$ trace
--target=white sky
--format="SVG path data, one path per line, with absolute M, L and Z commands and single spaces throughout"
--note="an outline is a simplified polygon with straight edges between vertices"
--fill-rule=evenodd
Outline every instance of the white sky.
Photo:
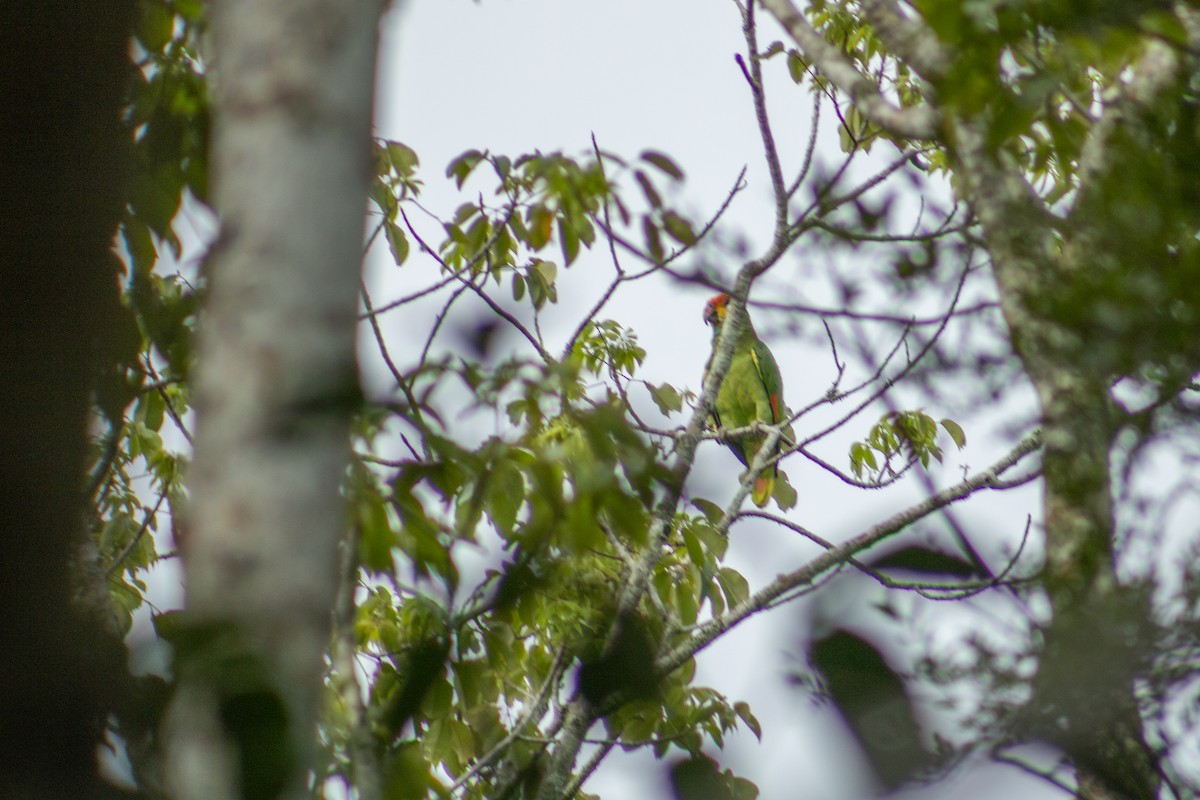
M 773 213 L 748 86 L 733 58 L 744 47 L 738 11 L 730 0 L 483 0 L 413 0 L 387 17 L 384 28 L 377 135 L 402 141 L 418 151 L 426 184 L 422 203 L 447 217 L 464 200 L 441 176 L 450 159 L 471 147 L 514 156 L 537 149 L 582 154 L 594 133 L 602 147 L 631 157 L 647 147 L 668 152 L 688 175 L 677 203 L 699 219 L 719 205 L 743 166 L 748 166 L 746 191 L 737 198 L 723 228 L 761 246 L 770 235 Z M 697 681 L 749 702 L 765 728 L 761 746 L 750 734 L 734 736 L 717 760 L 758 784 L 763 798 L 849 799 L 868 796 L 871 790 L 852 742 L 830 709 L 816 707 L 786 683 L 787 672 L 797 670 L 812 616 L 825 628 L 864 616 L 862 595 L 832 587 L 817 604 L 796 603 L 747 623 L 702 654 Z M 640 377 L 696 390 L 710 344 L 700 313 L 710 291 L 661 281 L 627 287 L 604 314 L 635 330 L 649 355 Z M 803 463 L 787 464 L 801 502 L 788 516 L 832 540 L 844 539 L 905 506 L 920 494 L 911 489 L 870 493 L 849 489 Z M 815 554 L 816 549 L 775 528 L 746 525 L 734 529 L 731 562 L 757 587 Z M 592 303 L 607 273 L 607 255 L 598 249 L 561 275 L 560 304 L 545 314 L 544 330 L 556 350 Z M 768 74 L 768 94 L 786 169 L 798 166 L 808 134 L 809 95 L 791 86 L 779 58 Z M 796 408 L 823 394 L 835 374 L 828 350 L 777 340 L 771 343 L 781 365 L 789 404 Z M 912 794 L 923 798 L 1056 796 L 1043 785 L 1004 768 L 984 766 Z M 965 515 L 985 552 L 996 553 L 999 540 L 1015 541 L 1038 492 L 1035 487 L 1003 497 L 980 498 Z M 616 752 L 584 788 L 607 798 L 671 796 L 651 758 L 635 759 Z M 1007 412 L 964 422 L 971 444 L 963 454 L 948 452 L 940 484 L 959 478 L 964 465 L 982 469 L 1009 446 L 994 430 L 1019 415 Z M 702 445 L 690 491 L 719 500 L 731 496 L 739 468 L 731 455 L 713 443 Z M 375 260 L 369 271 L 377 305 L 415 290 L 425 277 L 416 249 L 403 269 Z M 814 273 L 794 258 L 782 263 L 767 292 L 825 295 L 825 284 L 803 285 Z M 386 318 L 385 329 L 394 342 L 427 325 L 434 306 Z M 819 148 L 832 159 L 841 155 L 828 113 Z M 828 461 L 845 466 L 848 437 L 841 437 L 822 450 Z M 760 44 L 783 38 L 765 19 Z M 853 433 L 861 437 L 878 413 L 865 415 Z M 875 154 L 886 159 L 895 153 L 884 146 Z

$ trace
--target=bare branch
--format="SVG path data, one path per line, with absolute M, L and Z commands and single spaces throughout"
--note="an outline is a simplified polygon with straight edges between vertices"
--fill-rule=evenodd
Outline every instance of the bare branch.
M 755 4 L 753 0 L 746 4 L 743 13 L 743 34 L 746 40 L 749 57 L 749 72 L 748 79 L 753 97 L 755 112 L 775 202 L 776 224 L 776 232 L 781 233 L 787 229 L 788 205 L 789 194 L 785 188 L 780 160 L 767 109 L 762 77 L 761 62 L 757 42 L 757 30 L 755 22 Z M 738 62 L 745 71 L 746 66 L 739 57 Z
M 661 657 L 658 664 L 663 673 L 675 669 L 731 628 L 768 607 L 772 600 L 795 588 L 809 584 L 824 573 L 845 562 L 852 556 L 906 528 L 914 522 L 946 506 L 991 486 L 998 477 L 1028 455 L 1041 447 L 1041 433 L 1037 431 L 1023 439 L 1015 448 L 987 469 L 953 486 L 948 488 L 876 525 L 820 556 L 799 569 L 781 576 L 722 616 L 700 626 L 690 638 Z
M 789 199 L 795 194 L 809 173 L 812 165 L 820 125 L 821 93 L 813 92 L 812 119 L 810 125 L 809 138 L 807 143 L 804 157 L 801 168 L 794 181 L 787 191 Z

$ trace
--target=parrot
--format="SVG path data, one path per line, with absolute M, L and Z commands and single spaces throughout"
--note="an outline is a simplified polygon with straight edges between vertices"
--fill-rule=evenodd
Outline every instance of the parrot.
M 768 347 L 757 335 L 747 315 L 734 346 L 732 361 L 717 392 L 711 418 L 717 428 L 732 429 L 746 427 L 757 421 L 769 424 L 777 424 L 783 421 L 786 413 L 782 395 L 782 381 L 777 362 Z M 712 338 L 713 352 L 705 369 L 705 378 L 711 365 L 720 331 L 727 314 L 729 295 L 722 293 L 709 300 L 704 311 L 704 321 L 713 328 Z M 748 467 L 753 463 L 766 437 L 760 433 L 727 438 L 725 443 L 742 464 Z M 761 472 L 754 482 L 750 496 L 757 507 L 764 507 L 773 494 L 778 468 L 773 464 Z

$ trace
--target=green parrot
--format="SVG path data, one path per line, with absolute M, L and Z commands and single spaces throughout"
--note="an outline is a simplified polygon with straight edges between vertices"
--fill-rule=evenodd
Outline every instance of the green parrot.
M 764 342 L 759 339 L 747 317 L 735 343 L 731 364 L 718 390 L 713 411 L 713 421 L 718 428 L 731 429 L 747 427 L 757 420 L 770 425 L 782 422 L 786 413 L 782 395 L 782 380 L 776 360 Z M 765 439 L 766 434 L 748 434 L 724 440 L 726 444 L 742 464 L 748 467 L 753 463 Z M 714 350 L 725 318 L 730 297 L 722 292 L 707 303 L 703 320 L 714 329 L 712 339 Z M 765 506 L 772 495 L 778 470 L 775 464 L 762 471 L 755 481 L 751 493 L 753 502 L 760 508 Z M 712 355 L 705 369 L 706 376 L 712 361 Z

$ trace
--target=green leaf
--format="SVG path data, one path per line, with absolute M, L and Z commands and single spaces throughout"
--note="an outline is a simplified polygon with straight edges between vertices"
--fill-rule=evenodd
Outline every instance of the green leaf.
M 122 233 L 126 249 L 130 256 L 135 274 L 148 275 L 153 268 L 157 257 L 157 250 L 148 226 L 142 220 L 132 217 L 126 217 L 122 225 Z
M 413 175 L 419 163 L 419 159 L 415 151 L 410 147 L 400 142 L 388 141 L 386 145 L 386 150 L 390 166 L 394 169 L 399 177 L 406 178 Z
M 396 541 L 383 498 L 376 494 L 372 493 L 358 500 L 360 562 L 365 569 L 379 573 L 388 573 L 393 569 L 392 550 Z
M 761 742 L 762 738 L 762 732 L 760 723 L 751 711 L 749 705 L 743 701 L 739 701 L 734 704 L 734 710 L 737 715 L 755 735 L 757 739 Z
M 717 503 L 706 499 L 697 497 L 691 500 L 691 504 L 699 510 L 710 524 L 714 525 L 718 524 L 724 515 L 723 510 Z
M 385 222 L 385 231 L 388 243 L 396 265 L 398 266 L 402 265 L 409 255 L 409 244 L 405 233 L 401 227 L 390 220 Z
M 745 601 L 749 594 L 749 584 L 745 577 L 735 570 L 729 567 L 721 567 L 718 571 L 718 579 L 725 594 L 728 605 L 732 607 Z
M 547 245 L 552 235 L 554 216 L 545 205 L 539 204 L 534 206 L 527 211 L 528 233 L 527 243 L 532 250 L 538 251 Z
M 152 390 L 145 393 L 139 400 L 136 419 L 144 424 L 151 430 L 159 431 L 163 423 L 166 404 L 159 391 Z
M 685 526 L 682 531 L 682 535 L 686 550 L 691 561 L 698 569 L 702 569 L 706 562 L 706 557 L 705 550 L 700 541 L 692 530 L 690 526 Z
M 776 503 L 781 510 L 785 511 L 795 507 L 798 501 L 798 494 L 796 490 L 790 483 L 786 475 L 783 471 L 779 471 L 774 486 L 773 493 L 773 497 Z
M 477 150 L 472 149 L 465 152 L 450 162 L 446 170 L 446 176 L 455 178 L 457 187 L 461 189 L 467 178 L 481 160 L 485 159 L 485 154 Z
M 138 172 L 131 181 L 129 187 L 129 200 L 136 216 L 163 240 L 174 242 L 171 224 L 180 205 L 183 179 L 176 165 L 161 164 L 150 172 Z
M 139 5 L 139 17 L 137 27 L 137 38 L 148 52 L 159 52 L 172 39 L 174 27 L 174 15 L 163 3 L 144 0 Z
M 564 265 L 569 267 L 578 255 L 579 251 L 580 243 L 579 237 L 573 225 L 561 217 L 558 222 L 558 229 L 564 261 Z
M 699 609 L 694 583 L 690 580 L 684 580 L 677 583 L 676 588 L 676 606 L 681 622 L 685 625 L 693 625 L 696 621 Z
M 729 538 L 721 533 L 711 524 L 694 520 L 688 526 L 697 536 L 705 546 L 709 555 L 719 561 L 724 558 L 729 542 Z
M 791 50 L 788 54 L 787 65 L 790 77 L 797 84 L 801 83 L 807 70 L 807 63 L 796 50 Z
M 168 642 L 173 642 L 187 630 L 188 618 L 185 612 L 181 610 L 172 610 L 165 612 L 151 615 L 151 619 L 156 635 Z
M 697 237 L 689 222 L 674 211 L 665 211 L 662 216 L 663 228 L 671 237 L 684 246 L 689 246 L 697 242 Z
M 511 172 L 512 164 L 511 159 L 505 156 L 496 156 L 493 160 L 493 166 L 498 176 L 503 180 L 507 180 Z
M 488 514 L 500 534 L 506 538 L 510 536 L 515 525 L 518 512 L 525 499 L 525 483 L 521 472 L 511 461 L 502 460 L 495 466 L 490 483 L 488 497 Z
M 678 412 L 682 410 L 683 398 L 679 391 L 669 384 L 665 383 L 658 386 L 647 384 L 647 388 L 653 400 L 663 415 L 668 417 L 673 412 Z
M 643 233 L 646 243 L 647 249 L 654 260 L 661 262 L 664 257 L 664 252 L 658 228 L 649 216 L 644 216 L 642 222 Z
M 554 281 L 557 274 L 557 266 L 552 262 L 536 259 L 530 264 L 526 279 L 527 285 L 534 308 L 540 309 L 546 301 L 557 302 L 557 291 Z
M 945 429 L 960 450 L 965 447 L 966 441 L 965 433 L 960 425 L 956 422 L 947 418 L 940 421 L 941 426 Z
M 191 22 L 197 22 L 201 21 L 203 14 L 203 4 L 202 0 L 173 0 L 173 6 L 176 12 Z

